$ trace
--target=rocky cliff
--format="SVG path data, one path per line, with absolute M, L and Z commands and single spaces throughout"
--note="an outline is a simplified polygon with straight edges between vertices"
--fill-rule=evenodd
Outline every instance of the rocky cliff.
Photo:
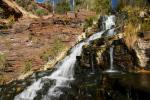
M 110 67 L 110 51 L 109 51 L 111 46 L 113 45 L 114 46 L 113 57 L 113 65 L 115 69 L 120 70 L 126 72 L 133 72 L 137 71 L 142 67 L 144 67 L 146 70 L 150 64 L 149 63 L 150 52 L 149 45 L 150 47 L 150 42 L 148 39 L 147 41 L 142 38 L 139 37 L 138 41 L 137 41 L 132 49 L 128 49 L 128 48 L 126 45 L 123 37 L 121 38 L 118 36 L 121 34 L 119 34 L 111 37 L 103 37 L 97 40 L 91 42 L 90 45 L 88 45 L 84 46 L 82 55 L 80 60 L 79 60 L 81 68 L 89 68 L 92 66 L 91 63 L 94 62 L 94 65 L 95 68 L 99 68 L 103 70 L 109 69 Z

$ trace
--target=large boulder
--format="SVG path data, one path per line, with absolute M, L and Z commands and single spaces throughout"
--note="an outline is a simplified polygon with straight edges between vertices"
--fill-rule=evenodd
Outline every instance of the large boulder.
M 144 39 L 149 37 L 146 37 L 143 39 L 140 38 L 140 40 L 139 38 L 136 44 L 133 49 L 134 49 L 134 50 L 136 54 L 138 65 L 139 66 L 145 68 L 149 67 L 150 65 L 150 40 L 145 39 L 147 40 Z

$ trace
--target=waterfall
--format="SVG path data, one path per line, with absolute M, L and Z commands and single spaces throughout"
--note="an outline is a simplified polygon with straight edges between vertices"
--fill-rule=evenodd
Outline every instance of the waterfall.
M 113 56 L 114 46 L 110 47 L 110 53 L 109 51 L 110 55 L 110 68 L 107 70 L 103 72 L 112 73 L 118 73 L 119 71 L 114 68 L 113 63 Z
M 111 70 L 115 69 L 113 67 L 113 47 L 114 46 L 110 47 L 110 70 Z
M 54 97 L 58 97 L 62 94 L 64 93 L 61 91 L 57 91 L 59 87 L 68 87 L 68 88 L 70 87 L 69 82 L 70 81 L 74 80 L 74 67 L 76 60 L 76 56 L 80 56 L 80 55 L 82 51 L 82 47 L 84 44 L 88 44 L 90 41 L 98 38 L 101 37 L 101 36 L 103 32 L 99 32 L 95 34 L 88 39 L 86 40 L 88 41 L 82 42 L 73 47 L 71 51 L 70 55 L 67 56 L 61 61 L 62 62 L 56 65 L 57 69 L 57 70 L 53 72 L 50 76 L 46 76 L 42 78 L 41 78 L 37 81 L 35 82 L 25 90 L 14 98 L 14 100 L 32 100 L 38 95 L 36 94 L 41 88 L 42 90 L 42 88 L 44 84 L 41 80 L 48 79 L 55 80 L 55 85 L 49 88 L 48 93 L 44 96 L 43 96 L 42 100 L 52 100 L 49 98 Z M 50 99 L 47 99 L 48 98 Z
M 104 16 L 106 17 L 105 20 L 107 21 L 104 21 L 105 25 L 105 30 L 108 30 L 115 26 L 116 17 L 113 15 L 109 16 Z
M 51 75 L 47 76 L 45 76 L 41 78 L 34 82 L 31 86 L 27 87 L 24 91 L 16 96 L 15 96 L 14 100 L 34 100 L 38 95 L 38 91 L 42 90 L 43 87 L 44 89 L 44 80 L 54 80 L 54 84 L 48 87 L 47 86 L 48 90 L 45 94 L 42 94 L 41 99 L 42 100 L 54 100 L 54 98 L 58 98 L 57 99 L 63 94 L 63 91 L 60 89 L 63 87 L 67 88 L 71 88 L 70 83 L 70 82 L 74 80 L 74 69 L 76 61 L 76 56 L 80 56 L 80 53 L 81 55 L 83 45 L 91 43 L 89 42 L 91 41 L 100 38 L 104 31 L 93 34 L 91 37 L 90 37 L 84 41 L 79 43 L 72 48 L 70 54 L 67 56 L 60 62 L 56 65 L 57 70 L 52 73 Z M 112 19 L 113 20 L 111 16 L 110 18 Z M 112 21 L 110 19 L 108 20 Z M 111 22 L 110 24 L 112 24 Z

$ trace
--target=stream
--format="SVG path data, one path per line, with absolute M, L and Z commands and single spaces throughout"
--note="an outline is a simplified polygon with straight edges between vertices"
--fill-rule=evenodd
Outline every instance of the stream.
M 37 95 L 39 100 L 39 97 L 42 100 L 50 100 L 59 99 L 64 93 L 63 89 L 70 89 L 71 87 L 71 82 L 73 82 L 74 78 L 74 69 L 76 62 L 76 57 L 81 55 L 83 45 L 91 43 L 89 42 L 91 41 L 100 38 L 103 32 L 104 31 L 96 33 L 84 41 L 79 43 L 80 44 L 75 45 L 71 50 L 70 54 L 64 58 L 61 62 L 56 65 L 57 70 L 52 73 L 51 75 L 47 76 L 45 76 L 41 78 L 34 82 L 34 83 L 21 93 L 16 96 L 15 96 L 14 100 L 32 100 L 37 97 Z M 112 25 L 114 25 L 114 17 L 110 16 L 109 16 L 106 21 L 106 23 L 105 23 L 107 28 L 111 28 Z M 52 85 L 43 89 L 47 80 L 53 80 Z M 44 92 L 40 92 L 40 97 L 39 94 L 38 92 L 42 90 L 44 90 Z
M 6 88 L 0 88 L 0 97 L 1 95 L 0 100 L 149 100 L 150 96 L 150 75 L 143 74 L 139 74 L 123 73 L 121 71 L 113 69 L 113 47 L 114 46 L 110 47 L 110 62 L 110 66 L 108 70 L 104 71 L 100 69 L 95 69 L 94 64 L 94 62 L 91 62 L 91 68 L 80 69 L 80 68 L 77 62 L 77 58 L 81 55 L 82 51 L 82 47 L 86 44 L 88 45 L 92 41 L 96 39 L 101 38 L 102 34 L 107 30 L 109 30 L 107 33 L 108 37 L 113 35 L 117 33 L 115 31 L 114 33 L 115 20 L 115 16 L 111 15 L 112 16 L 107 16 L 103 22 L 103 24 L 105 27 L 103 31 L 94 34 L 88 38 L 75 45 L 69 52 L 67 56 L 61 61 L 56 64 L 54 70 L 47 71 L 34 74 L 29 78 L 30 82 L 31 83 L 25 82 L 15 83 L 15 85 L 11 84 L 9 85 L 13 87 L 6 86 L 8 87 Z M 19 85 L 24 85 L 24 89 L 19 92 L 15 92 L 19 89 L 14 87 L 18 84 Z

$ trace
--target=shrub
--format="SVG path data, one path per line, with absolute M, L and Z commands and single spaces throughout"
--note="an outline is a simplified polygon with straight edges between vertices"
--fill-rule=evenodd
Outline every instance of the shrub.
M 95 10 L 99 15 L 99 13 L 104 14 L 108 14 L 109 10 L 110 12 L 111 7 L 110 3 L 111 5 L 111 0 L 96 0 L 95 3 L 94 11 Z
M 48 61 L 50 57 L 54 59 L 59 53 L 60 52 L 65 48 L 66 48 L 66 45 L 62 42 L 60 38 L 55 38 L 53 46 L 50 48 L 49 48 L 43 52 L 40 56 L 41 59 L 45 61 Z
M 33 61 L 29 59 L 24 62 L 24 66 L 23 73 L 26 73 L 32 70 L 33 65 Z
M 1 53 L 0 54 L 0 70 L 3 71 L 5 70 L 7 61 L 6 59 L 6 55 Z
M 145 21 L 145 23 L 144 21 L 141 25 L 141 30 L 142 32 L 149 31 L 150 31 L 150 23 Z
M 48 14 L 47 10 L 43 9 L 40 9 L 42 8 L 37 5 L 39 4 L 35 4 L 37 3 L 31 0 L 15 0 L 15 1 L 18 5 L 22 7 L 26 10 L 37 15 L 42 16 L 43 15 L 47 15 Z M 51 8 L 47 5 L 45 5 L 48 10 Z M 43 3 L 43 5 L 44 5 L 44 4 Z
M 36 15 L 40 16 L 45 15 L 48 13 L 43 9 L 38 9 L 35 11 Z
M 96 18 L 95 16 L 92 16 L 87 18 L 86 17 L 84 27 L 85 29 L 92 26 L 93 25 L 93 21 L 97 19 Z
M 15 0 L 15 2 L 27 10 L 29 4 L 30 5 L 31 4 L 31 0 Z
M 132 49 L 134 45 L 137 40 L 137 31 L 138 33 L 137 27 L 132 24 L 133 23 L 128 23 L 125 29 L 125 33 L 124 34 L 125 38 L 124 39 L 126 44 L 129 49 Z
M 62 14 L 68 12 L 66 11 L 70 11 L 70 7 L 69 3 L 64 0 L 62 1 L 56 5 L 56 12 L 61 13 Z
M 8 20 L 7 27 L 11 27 L 15 22 L 15 18 L 12 14 L 12 16 L 8 16 L 10 17 L 6 20 Z

